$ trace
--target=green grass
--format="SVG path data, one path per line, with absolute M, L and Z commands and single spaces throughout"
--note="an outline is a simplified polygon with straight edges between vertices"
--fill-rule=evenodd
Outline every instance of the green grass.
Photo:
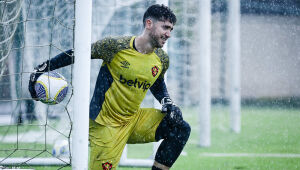
M 195 170 L 202 169 L 207 170 L 240 169 L 259 169 L 263 170 L 268 169 L 282 169 L 293 170 L 300 169 L 300 158 L 287 158 L 265 157 L 209 157 L 200 154 L 205 153 L 254 153 L 261 154 L 265 153 L 300 154 L 300 109 L 276 108 L 268 108 L 242 107 L 242 125 L 240 134 L 233 133 L 230 129 L 230 116 L 228 108 L 217 107 L 213 107 L 211 118 L 211 147 L 200 147 L 198 144 L 199 139 L 198 120 L 197 110 L 193 109 L 184 109 L 184 118 L 191 124 L 192 128 L 191 136 L 184 150 L 188 155 L 181 155 L 172 168 L 175 170 Z M 151 154 L 152 146 L 151 144 L 128 145 L 128 158 L 146 158 Z M 145 170 L 150 168 L 141 168 L 119 167 L 118 170 Z M 57 169 L 60 167 L 39 167 L 35 166 L 34 169 Z M 5 147 L 1 143 L 0 148 Z M 71 169 L 70 167 L 62 169 Z
M 256 153 L 260 154 L 269 153 L 295 153 L 300 154 L 300 110 L 281 108 L 266 108 L 244 107 L 242 109 L 242 125 L 240 134 L 233 133 L 230 129 L 230 116 L 228 108 L 216 107 L 212 108 L 211 123 L 211 146 L 206 148 L 198 145 L 199 138 L 198 136 L 199 132 L 197 124 L 198 118 L 196 110 L 190 109 L 184 109 L 184 117 L 192 126 L 191 136 L 184 150 L 187 154 L 187 156 L 181 156 L 174 165 L 172 169 L 177 170 L 212 169 L 212 170 L 219 169 L 223 170 L 224 169 L 281 169 L 300 169 L 300 158 L 285 158 L 263 157 L 211 157 L 201 156 L 201 153 Z M 140 145 L 138 149 L 139 152 L 134 153 L 134 150 L 128 155 L 132 157 L 136 154 L 141 155 L 142 148 Z M 120 170 L 137 170 L 142 168 L 129 168 L 121 167 Z

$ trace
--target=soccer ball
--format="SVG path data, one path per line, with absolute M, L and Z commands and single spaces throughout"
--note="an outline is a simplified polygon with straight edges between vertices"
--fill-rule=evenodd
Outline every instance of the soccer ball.
M 66 96 L 68 91 L 68 84 L 65 78 L 60 74 L 56 72 L 52 71 L 50 72 L 46 72 L 41 75 L 40 76 L 37 80 L 35 84 L 35 89 L 37 96 L 41 102 L 45 103 L 46 104 L 52 105 L 60 103 Z
M 52 151 L 52 155 L 56 157 L 68 157 L 70 152 L 69 151 L 69 144 L 68 140 L 57 140 L 54 145 Z

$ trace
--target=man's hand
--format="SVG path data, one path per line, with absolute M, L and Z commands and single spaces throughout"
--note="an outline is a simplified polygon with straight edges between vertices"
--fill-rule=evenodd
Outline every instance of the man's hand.
M 183 120 L 182 113 L 178 106 L 174 104 L 170 98 L 166 97 L 164 97 L 161 102 L 162 106 L 162 113 L 166 113 L 167 118 L 171 124 L 172 125 L 181 124 Z
M 39 76 L 45 72 L 46 72 L 48 67 L 47 68 L 47 64 L 46 62 L 40 65 L 35 68 L 33 73 L 30 74 L 30 76 L 28 88 L 32 98 L 37 101 L 38 101 L 38 100 L 35 89 L 35 84 Z

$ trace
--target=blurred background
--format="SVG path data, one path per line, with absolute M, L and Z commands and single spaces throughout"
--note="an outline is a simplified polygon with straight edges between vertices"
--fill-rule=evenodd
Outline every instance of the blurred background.
M 300 60 L 300 0 L 243 0 L 237 1 L 215 0 L 209 1 L 193 0 L 170 0 L 166 1 L 177 17 L 177 21 L 166 48 L 170 57 L 170 65 L 167 76 L 167 84 L 171 97 L 183 110 L 185 119 L 192 125 L 192 134 L 183 155 L 175 165 L 174 169 L 227 169 L 296 169 L 300 168 Z M 70 139 L 72 119 L 72 90 L 70 90 L 67 98 L 60 105 L 48 106 L 32 100 L 27 89 L 29 76 L 35 66 L 63 51 L 74 48 L 74 28 L 75 20 L 74 9 L 75 1 L 71 0 L 5 0 L 0 2 L 0 123 L 1 158 L 0 165 L 9 157 L 20 156 L 39 157 L 40 152 L 43 157 L 48 157 L 57 138 Z M 94 0 L 92 14 L 92 43 L 107 36 L 138 35 L 143 31 L 142 17 L 144 12 L 150 5 L 162 2 L 153 0 L 114 0 L 110 1 Z M 239 130 L 230 129 L 232 120 L 231 91 L 233 81 L 237 81 L 236 91 L 239 99 L 236 108 Z M 102 61 L 93 59 L 91 69 L 91 95 L 93 92 L 96 79 Z M 239 30 L 234 32 L 231 26 L 230 3 L 238 3 L 235 27 Z M 142 151 L 144 146 L 137 149 L 129 145 L 128 157 L 148 157 L 152 150 L 143 152 L 140 156 L 135 150 Z M 203 153 L 255 153 L 259 156 L 252 155 L 248 156 L 238 155 L 229 159 L 227 155 L 211 157 Z M 230 50 L 232 42 L 231 35 L 239 35 L 235 40 L 238 60 L 233 65 Z M 73 65 L 62 69 L 56 70 L 65 76 L 72 87 L 72 76 Z M 209 76 L 203 79 L 201 62 L 204 57 L 209 59 L 209 66 L 205 66 Z M 143 103 L 143 107 L 153 107 L 154 100 L 150 92 Z M 208 47 L 209 53 L 203 53 L 203 37 L 209 38 Z M 204 102 L 201 97 L 205 93 L 209 98 L 209 105 L 204 106 L 205 110 L 201 110 Z M 209 32 L 202 32 L 208 26 L 201 20 L 202 16 L 209 19 Z M 208 15 L 203 15 L 201 5 L 209 4 Z M 206 132 L 205 138 L 210 139 L 203 145 L 201 141 L 203 126 Z M 208 79 L 209 85 L 207 94 L 200 85 L 208 83 L 203 81 Z M 205 121 L 211 123 L 203 125 L 200 118 L 202 113 L 206 114 Z M 236 75 L 232 70 L 236 65 L 239 69 L 236 80 Z M 276 154 L 272 156 L 263 155 L 269 153 Z M 19 148 L 27 148 L 25 153 Z M 31 135 L 33 130 L 38 135 Z

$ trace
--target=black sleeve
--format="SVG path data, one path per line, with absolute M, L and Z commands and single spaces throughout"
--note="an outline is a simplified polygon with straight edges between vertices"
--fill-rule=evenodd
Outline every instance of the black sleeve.
M 158 78 L 155 83 L 154 83 L 150 89 L 151 92 L 156 99 L 160 102 L 161 102 L 161 100 L 165 97 L 169 97 L 169 96 L 165 82 L 163 78 Z
M 73 53 L 74 53 L 73 49 L 72 49 L 65 51 L 52 58 L 51 59 L 46 61 L 46 67 L 42 69 L 40 68 L 38 69 L 41 71 L 50 71 L 63 67 L 70 65 L 74 63 L 74 57 Z M 39 66 L 40 67 L 44 64 L 44 63 Z

